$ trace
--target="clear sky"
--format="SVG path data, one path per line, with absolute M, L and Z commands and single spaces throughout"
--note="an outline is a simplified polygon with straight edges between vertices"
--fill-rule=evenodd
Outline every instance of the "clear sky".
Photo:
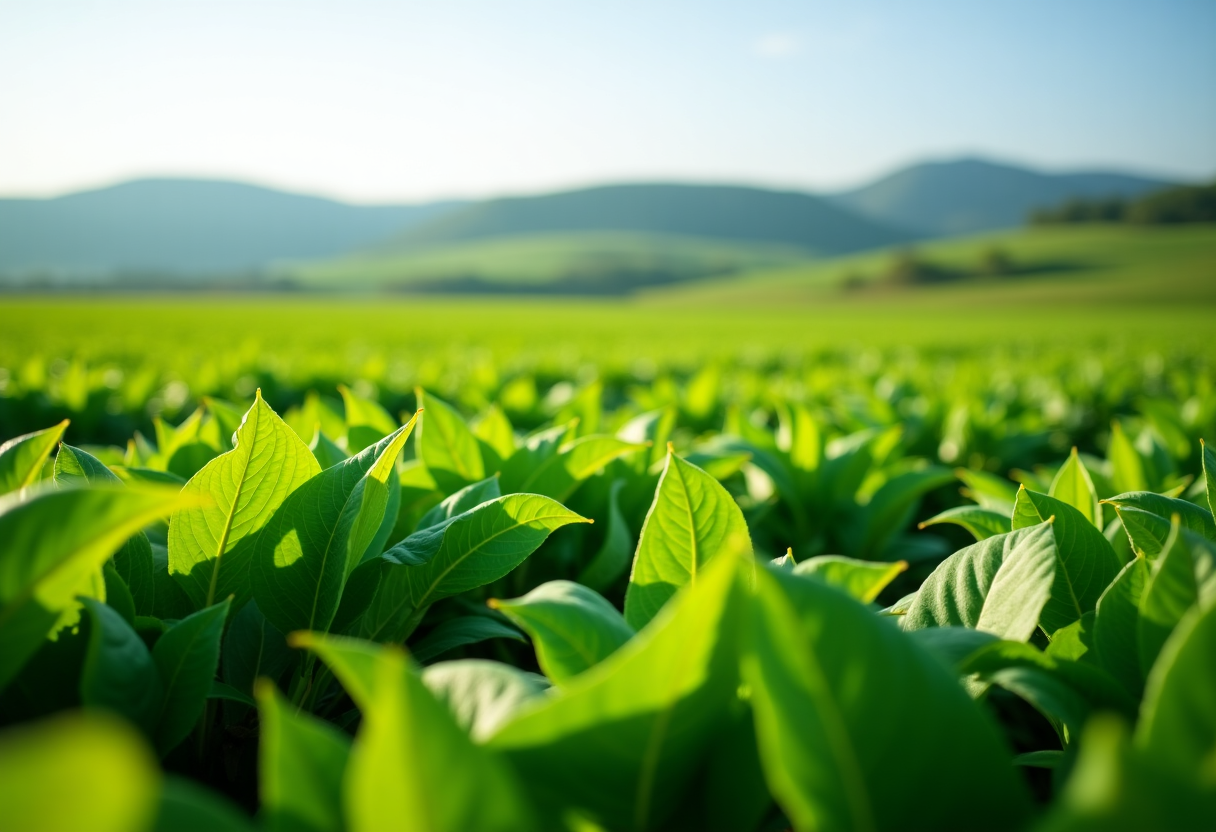
M 652 180 L 738 182 L 812 189 L 845 187 L 913 161 L 968 153 L 1049 169 L 1112 168 L 1194 178 L 1216 176 L 1216 0 L 1000 0 L 868 2 L 585 2 L 302 0 L 218 2 L 111 0 L 0 0 L 0 195 L 48 195 L 147 175 L 221 176 L 370 203 L 528 192 L 600 182 Z

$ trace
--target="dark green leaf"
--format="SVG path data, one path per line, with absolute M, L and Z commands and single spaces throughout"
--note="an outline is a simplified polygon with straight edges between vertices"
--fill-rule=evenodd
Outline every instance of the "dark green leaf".
M 505 638 L 523 642 L 525 638 L 519 630 L 493 617 L 486 615 L 469 615 L 447 620 L 438 625 L 425 636 L 410 646 L 411 653 L 418 662 L 426 663 L 456 648 L 496 638 Z
M 91 619 L 88 649 L 80 681 L 81 703 L 88 707 L 104 708 L 122 715 L 150 735 L 161 706 L 162 684 L 149 650 L 130 624 L 109 607 L 92 599 L 82 599 Z
M 221 637 L 230 602 L 226 600 L 191 615 L 168 629 L 157 641 L 151 653 L 162 682 L 164 693 L 155 734 L 156 746 L 162 755 L 176 747 L 191 731 L 201 715 L 215 677 L 219 658 Z

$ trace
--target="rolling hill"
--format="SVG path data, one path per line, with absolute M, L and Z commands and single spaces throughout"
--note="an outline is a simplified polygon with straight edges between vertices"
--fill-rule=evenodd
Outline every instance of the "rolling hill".
M 184 275 L 228 274 L 258 270 L 279 259 L 327 258 L 364 246 L 452 208 L 450 202 L 417 206 L 356 206 L 321 198 L 292 194 L 235 182 L 177 179 L 150 179 L 48 199 L 0 199 L 0 272 L 12 275 L 95 276 L 126 272 Z
M 947 236 L 1016 227 L 1024 224 L 1032 209 L 1052 206 L 1071 198 L 1134 197 L 1175 183 L 1117 173 L 1100 172 L 1052 174 L 976 159 L 914 164 L 857 189 L 831 195 L 827 198 L 839 206 L 878 222 L 923 236 Z

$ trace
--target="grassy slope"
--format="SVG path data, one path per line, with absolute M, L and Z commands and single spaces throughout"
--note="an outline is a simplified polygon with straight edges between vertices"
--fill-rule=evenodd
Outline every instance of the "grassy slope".
M 648 302 L 710 305 L 835 304 L 857 305 L 912 304 L 917 306 L 1069 303 L 1216 302 L 1216 225 L 1195 226 L 1144 228 L 1121 226 L 1088 226 L 1037 228 L 922 244 L 916 251 L 926 260 L 948 266 L 974 267 L 985 251 L 995 246 L 1009 253 L 1018 264 L 1032 267 L 1034 272 L 1001 278 L 976 278 L 949 284 L 909 288 L 886 287 L 874 282 L 888 267 L 894 252 L 889 249 L 811 263 L 757 271 L 749 274 L 647 292 Z M 851 275 L 872 281 L 871 287 L 847 293 L 840 286 Z
M 432 246 L 409 253 L 372 252 L 332 260 L 284 267 L 283 272 L 310 287 L 376 288 L 458 277 L 477 277 L 490 282 L 540 285 L 554 281 L 576 271 L 610 266 L 622 269 L 672 270 L 708 274 L 785 265 L 809 259 L 806 250 L 780 244 L 725 241 L 673 235 L 623 232 L 579 232 L 505 237 Z

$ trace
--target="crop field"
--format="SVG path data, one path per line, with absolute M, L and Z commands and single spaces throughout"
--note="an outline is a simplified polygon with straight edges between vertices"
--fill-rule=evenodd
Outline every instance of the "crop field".
M 612 301 L 190 296 L 5 297 L 0 307 L 0 828 L 326 832 L 972 830 L 1211 829 L 1216 810 L 1216 314 L 1211 302 L 1211 231 L 1179 232 L 1163 262 L 1170 288 L 1146 295 L 1156 237 L 1109 239 L 1092 229 L 1002 240 L 1016 262 L 1061 265 L 1058 276 L 1029 271 L 1002 289 L 962 283 L 907 290 L 874 283 L 888 254 L 757 271 L 747 300 L 725 284 L 696 283 Z M 923 248 L 941 263 L 969 264 L 993 245 L 988 239 Z

